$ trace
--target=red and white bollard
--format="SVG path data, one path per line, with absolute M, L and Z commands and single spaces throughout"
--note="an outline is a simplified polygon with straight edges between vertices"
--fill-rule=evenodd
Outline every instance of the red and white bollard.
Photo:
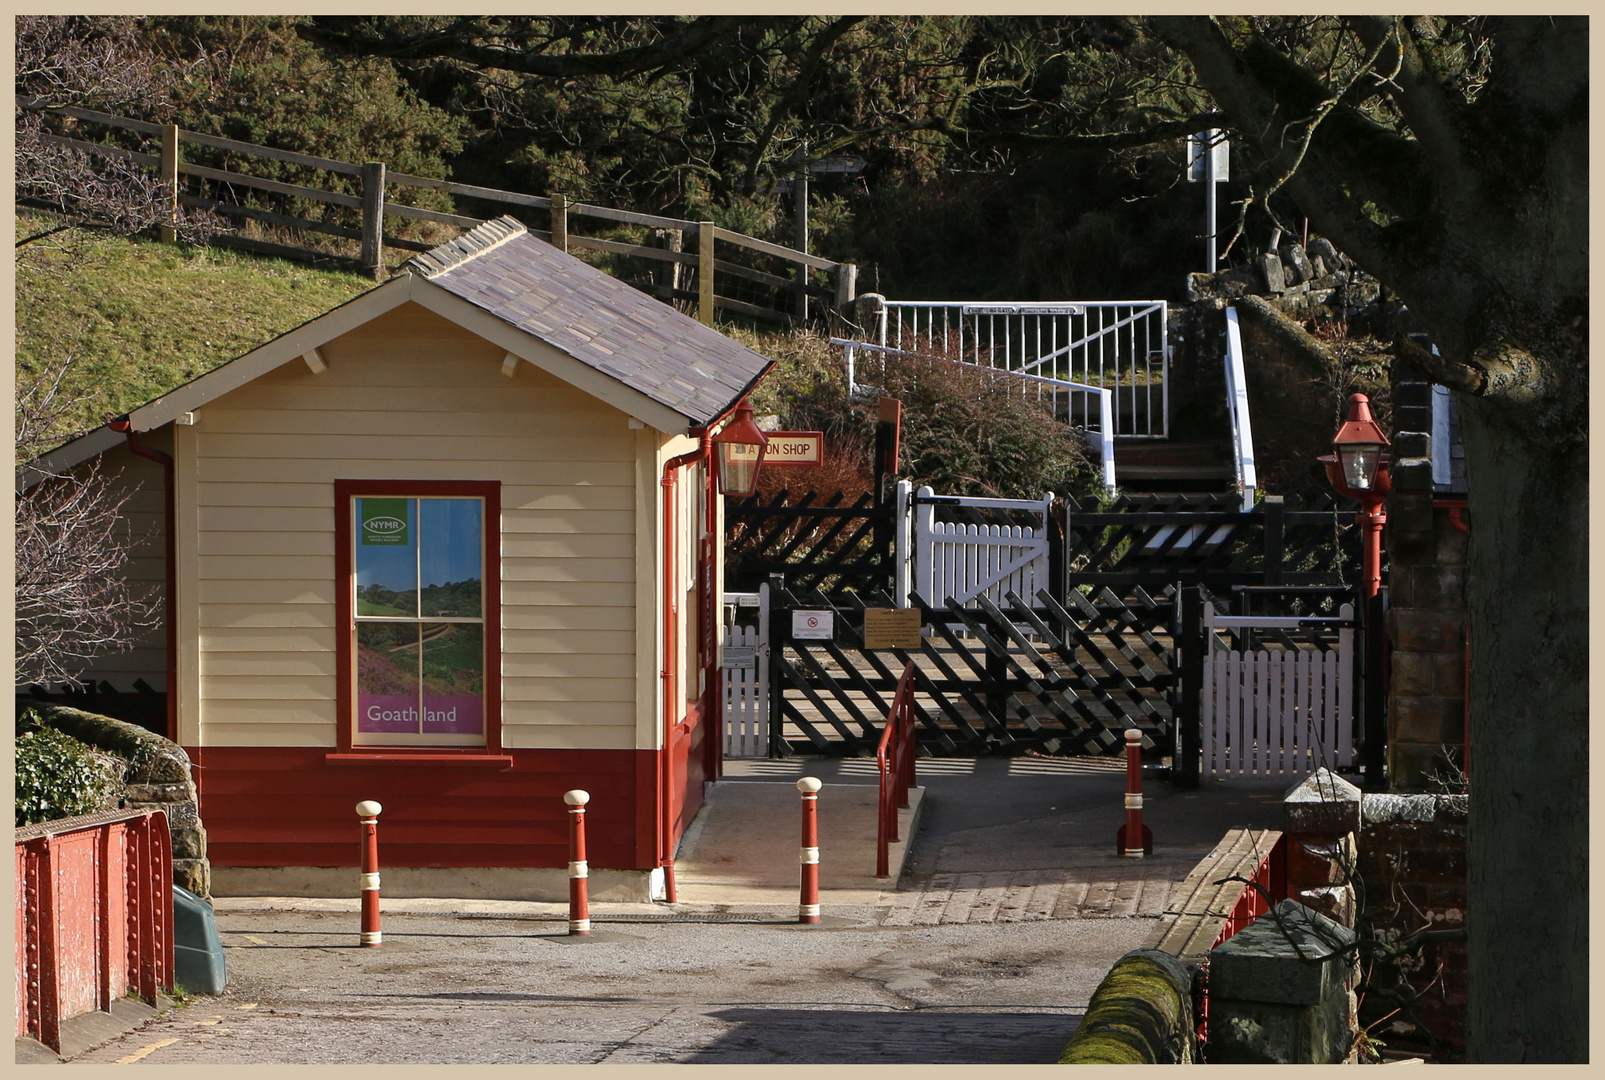
M 588 866 L 585 841 L 585 807 L 590 797 L 586 791 L 576 789 L 566 792 L 563 798 L 569 808 L 571 851 L 569 866 L 569 935 L 591 935 L 591 928 L 588 907 Z
M 1126 729 L 1125 735 L 1127 758 L 1127 789 L 1125 797 L 1126 821 L 1117 832 L 1117 853 L 1127 857 L 1140 858 L 1152 853 L 1152 834 L 1150 829 L 1142 823 L 1141 750 L 1141 732 L 1135 729 Z
M 801 888 L 799 908 L 799 922 L 807 924 L 820 922 L 819 861 L 817 818 L 817 793 L 822 786 L 821 781 L 813 777 L 805 777 L 797 781 L 797 788 L 802 794 L 802 821 L 800 854 L 801 874 Z
M 377 832 L 377 819 L 382 810 L 381 804 L 370 799 L 356 804 L 355 810 L 360 819 L 361 855 L 361 873 L 359 878 L 361 893 L 361 913 L 360 946 L 375 947 L 381 945 L 380 908 L 380 877 L 378 863 Z

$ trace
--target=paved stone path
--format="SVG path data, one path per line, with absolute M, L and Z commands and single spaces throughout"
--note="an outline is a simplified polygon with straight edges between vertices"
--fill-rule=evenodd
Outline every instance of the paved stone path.
M 887 927 L 1020 922 L 1052 919 L 1159 918 L 1196 860 L 1144 859 L 1099 868 L 1093 875 L 1086 868 L 934 874 L 925 885 L 898 894 L 880 924 Z

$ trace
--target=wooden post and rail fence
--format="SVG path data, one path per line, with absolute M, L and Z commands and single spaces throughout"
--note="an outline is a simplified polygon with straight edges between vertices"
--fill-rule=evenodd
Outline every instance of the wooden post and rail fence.
M 721 228 L 710 221 L 694 221 L 572 202 L 562 193 L 541 196 L 389 171 L 383 162 L 355 163 L 276 149 L 180 128 L 78 108 L 41 109 L 47 116 L 141 136 L 141 145 L 157 144 L 158 154 L 51 132 L 41 136 L 45 144 L 148 167 L 170 194 L 172 215 L 188 207 L 288 231 L 290 236 L 316 234 L 357 243 L 357 253 L 223 234 L 213 242 L 262 254 L 295 259 L 322 259 L 355 267 L 379 280 L 389 272 L 385 250 L 424 251 L 438 244 L 385 232 L 389 220 L 419 221 L 470 229 L 489 218 L 389 201 L 402 190 L 436 192 L 449 197 L 454 211 L 461 200 L 495 207 L 497 213 L 545 212 L 549 228 L 529 230 L 564 251 L 585 250 L 627 257 L 636 276 L 630 283 L 712 325 L 716 311 L 770 320 L 802 321 L 810 295 L 845 313 L 856 298 L 856 266 Z M 326 188 L 281 181 L 186 159 L 185 146 L 211 153 L 226 165 L 233 156 L 253 157 L 350 179 Z M 589 218 L 613 229 L 644 230 L 657 245 L 574 232 L 575 220 Z M 319 220 L 297 213 L 295 200 L 336 208 L 337 221 Z M 159 228 L 161 240 L 174 242 L 178 231 L 169 225 Z

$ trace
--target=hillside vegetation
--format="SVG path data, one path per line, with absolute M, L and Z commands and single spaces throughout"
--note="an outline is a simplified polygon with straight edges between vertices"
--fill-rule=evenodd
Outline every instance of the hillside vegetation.
M 104 235 L 72 259 L 60 252 L 33 253 L 17 272 L 17 373 L 20 387 L 72 357 L 62 389 L 77 401 L 57 425 L 56 436 L 27 451 L 44 450 L 212 370 L 373 287 L 366 277 L 221 250 Z M 1033 497 L 1048 489 L 1079 488 L 1091 480 L 1081 437 L 1002 386 L 983 385 L 958 373 L 910 372 L 884 388 L 905 400 L 903 474 L 947 492 Z M 761 412 L 777 414 L 785 426 L 826 430 L 832 475 L 806 477 L 851 491 L 868 489 L 874 405 L 851 407 L 837 351 L 813 331 L 756 331 L 725 326 L 724 331 L 778 363 L 753 402 Z M 18 213 L 19 237 L 50 226 L 44 215 Z M 800 478 L 776 473 L 767 478 L 767 488 Z
M 242 354 L 373 287 L 373 281 L 351 274 L 323 271 L 291 262 L 258 258 L 214 248 L 177 246 L 148 239 L 103 235 L 81 239 L 74 255 L 32 244 L 17 267 L 16 320 L 16 363 L 19 388 L 71 359 L 62 391 L 78 402 L 64 414 L 56 430 L 56 442 L 98 425 L 107 416 L 123 413 Z M 20 211 L 16 226 L 19 239 L 52 226 L 48 216 Z

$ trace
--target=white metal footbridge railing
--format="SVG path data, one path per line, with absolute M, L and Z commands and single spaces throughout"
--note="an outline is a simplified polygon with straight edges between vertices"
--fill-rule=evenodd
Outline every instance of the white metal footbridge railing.
M 869 317 L 862 334 L 873 344 L 911 352 L 932 353 L 979 366 L 1001 369 L 1059 382 L 1108 389 L 1113 395 L 1115 426 L 1100 429 L 1120 438 L 1168 438 L 1168 305 L 1163 301 L 994 302 L 990 301 L 894 301 L 870 294 L 859 299 Z M 1093 430 L 1093 403 L 1084 395 L 1048 391 L 1051 406 L 1070 422 Z
M 959 366 L 985 370 L 1038 387 L 1047 387 L 1050 394 L 1083 397 L 1085 404 L 1065 411 L 1064 415 L 1068 423 L 1082 427 L 1090 447 L 1099 458 L 1102 481 L 1107 489 L 1116 487 L 1113 438 L 1107 434 L 1115 428 L 1114 391 L 1108 388 L 1071 382 L 1002 368 L 996 368 L 947 358 Z M 832 337 L 830 343 L 844 348 L 849 396 L 857 389 L 857 352 L 866 351 L 881 357 L 893 356 L 942 361 L 943 357 L 855 340 Z M 1079 424 L 1072 418 L 1081 417 Z

